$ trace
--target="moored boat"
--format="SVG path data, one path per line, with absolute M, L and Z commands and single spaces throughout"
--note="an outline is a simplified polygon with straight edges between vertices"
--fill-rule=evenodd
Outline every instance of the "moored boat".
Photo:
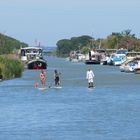
M 92 50 L 88 52 L 90 53 L 87 55 L 86 61 L 85 59 L 85 64 L 90 64 L 88 65 L 93 64 L 100 64 L 101 56 L 101 54 L 95 51 Z
M 140 64 L 140 58 L 136 58 L 132 60 L 128 60 L 120 66 L 120 71 L 123 72 L 136 72 L 138 68 L 140 68 L 139 62 Z
M 127 52 L 129 51 L 126 49 L 120 48 L 122 49 L 117 50 L 116 53 L 114 53 L 111 55 L 109 60 L 108 63 L 110 65 L 120 66 L 122 63 L 126 61 L 126 57 L 125 57 Z
M 135 70 L 135 74 L 140 74 L 140 68 L 136 68 Z
M 140 74 L 140 60 L 138 61 L 137 62 L 137 66 L 134 71 L 135 74 Z
M 68 60 L 72 62 L 83 62 L 85 59 L 85 55 L 83 54 L 79 51 L 72 51 L 71 50 L 70 55 Z

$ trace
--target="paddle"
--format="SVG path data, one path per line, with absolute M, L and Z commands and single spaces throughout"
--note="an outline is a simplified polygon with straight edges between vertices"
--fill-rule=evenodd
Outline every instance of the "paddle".
M 51 88 L 54 82 L 52 79 L 50 86 L 49 84 L 49 88 Z

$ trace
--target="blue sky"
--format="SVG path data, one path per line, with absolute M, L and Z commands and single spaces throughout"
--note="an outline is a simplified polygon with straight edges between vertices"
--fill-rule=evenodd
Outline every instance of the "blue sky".
M 140 14 L 140 0 L 1 0 L 0 5 L 0 32 L 24 42 L 28 43 L 30 45 L 35 45 L 35 40 L 45 46 L 55 46 L 58 40 L 66 38 L 70 38 L 75 36 L 88 35 L 92 36 L 97 39 L 98 38 L 105 38 L 113 32 L 120 32 L 127 29 L 131 29 L 134 34 L 140 39 L 140 22 L 139 18 Z

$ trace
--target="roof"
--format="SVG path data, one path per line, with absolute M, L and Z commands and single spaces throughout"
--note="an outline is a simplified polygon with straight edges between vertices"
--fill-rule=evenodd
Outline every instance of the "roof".
M 25 50 L 30 49 L 34 49 L 38 50 L 41 49 L 42 51 L 42 48 L 38 47 L 26 47 L 24 48 L 20 48 Z

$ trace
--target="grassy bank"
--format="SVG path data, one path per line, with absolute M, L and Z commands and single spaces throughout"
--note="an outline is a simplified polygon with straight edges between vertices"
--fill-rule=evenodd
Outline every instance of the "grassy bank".
M 24 68 L 24 66 L 19 60 L 10 58 L 5 56 L 0 56 L 0 79 L 4 80 L 20 77 L 22 74 L 22 72 Z

